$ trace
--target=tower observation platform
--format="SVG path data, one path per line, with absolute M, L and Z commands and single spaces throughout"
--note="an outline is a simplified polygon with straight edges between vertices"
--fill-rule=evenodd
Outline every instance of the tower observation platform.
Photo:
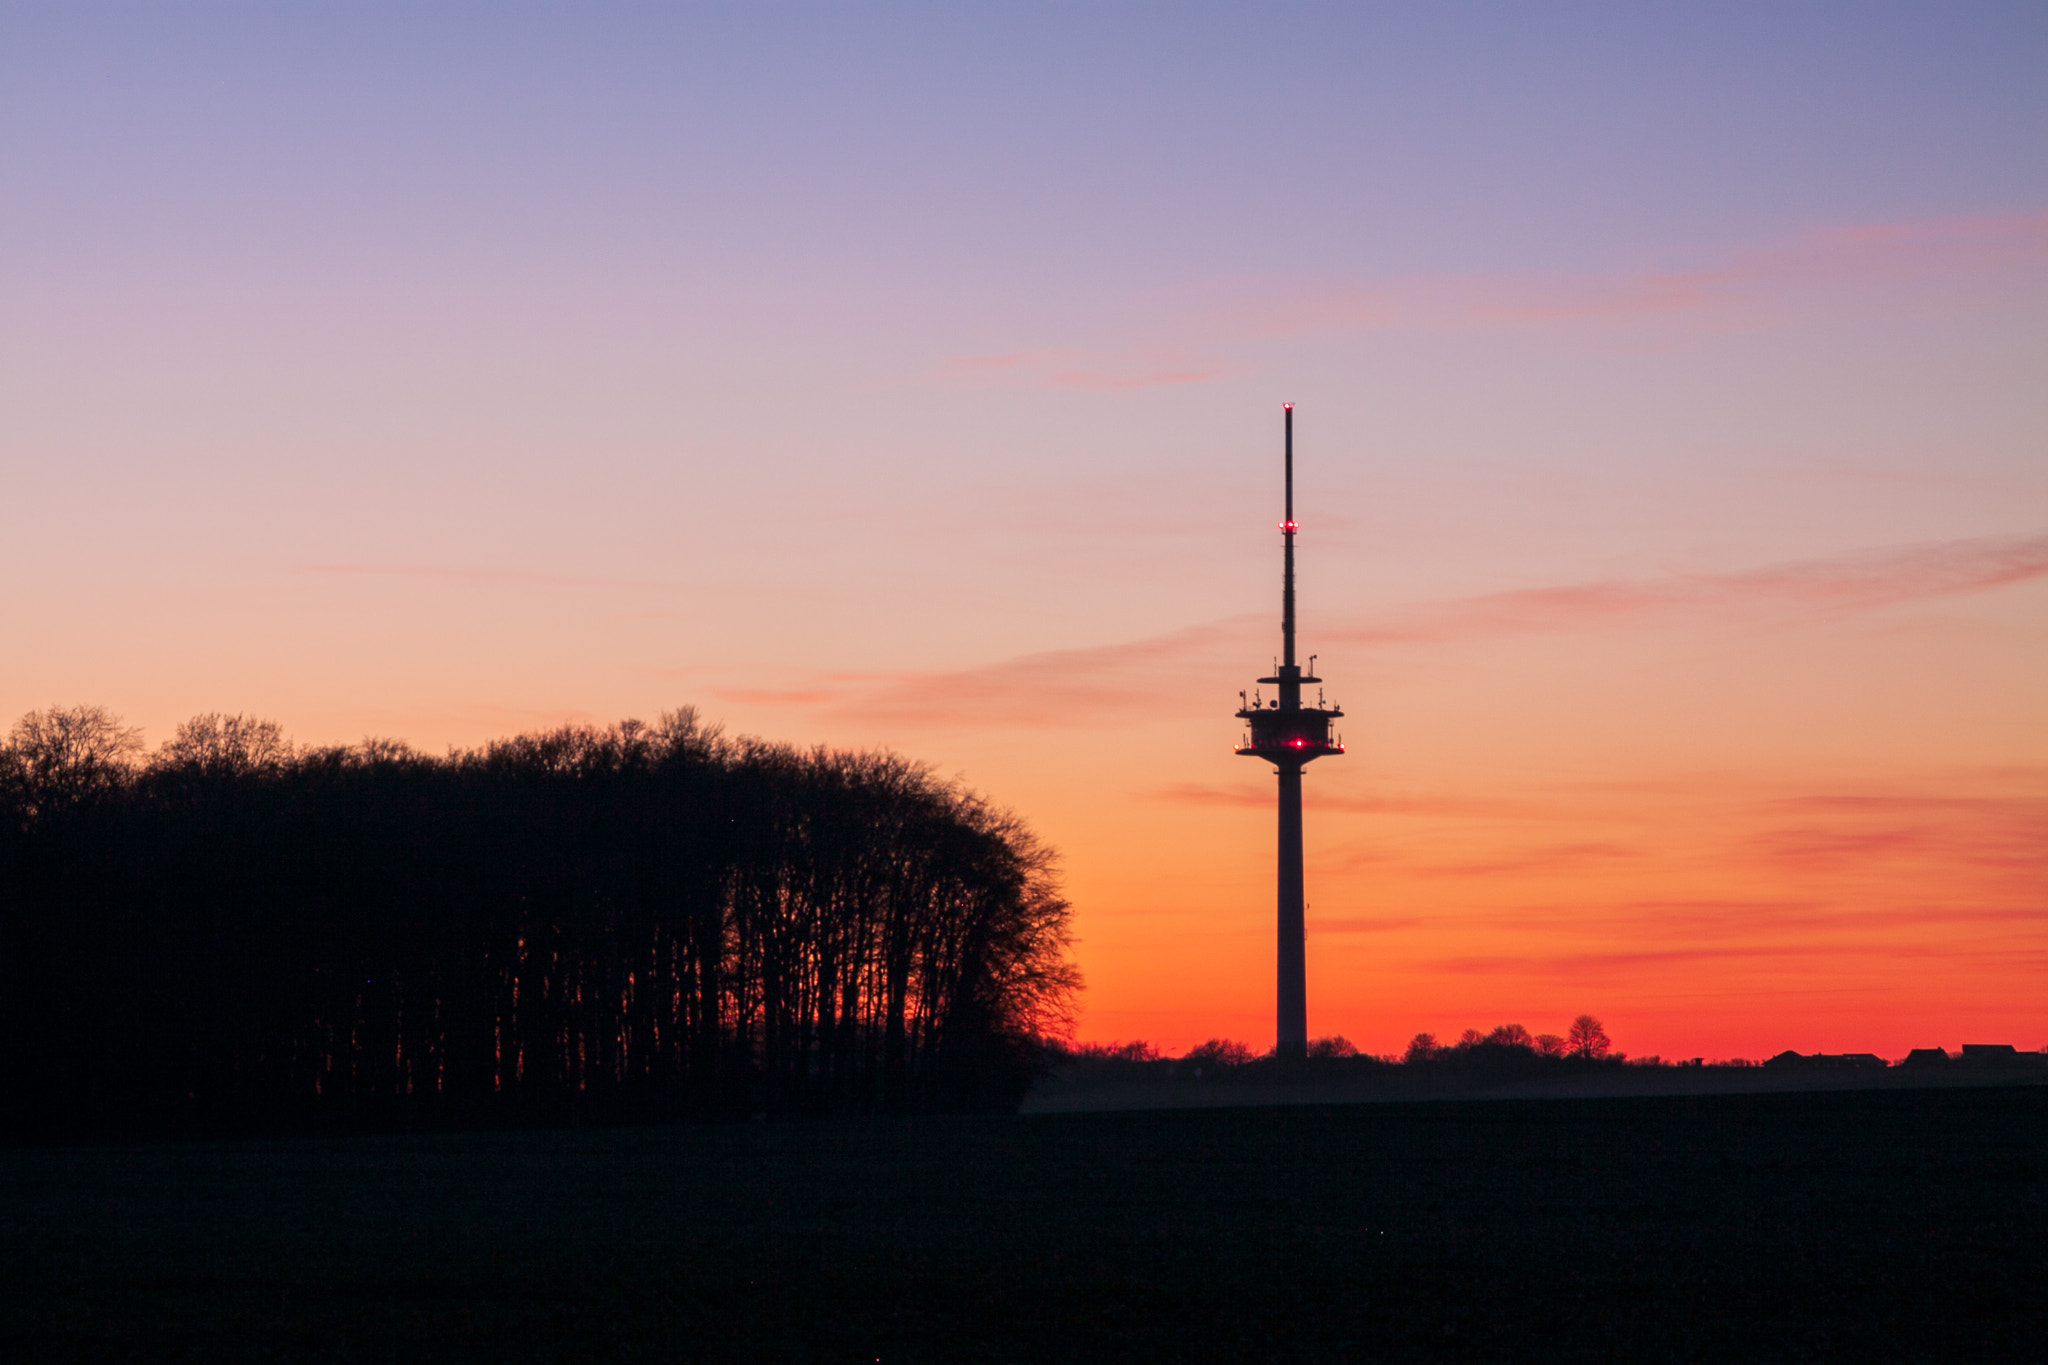
M 1277 690 L 1269 700 L 1262 691 L 1240 696 L 1241 706 L 1236 715 L 1247 724 L 1245 736 L 1235 748 L 1238 755 L 1264 759 L 1275 765 L 1278 787 L 1276 1052 L 1282 1056 L 1305 1056 L 1307 1040 L 1305 989 L 1305 892 L 1303 862 L 1301 778 L 1303 768 L 1316 758 L 1345 752 L 1333 723 L 1344 715 L 1339 707 L 1324 704 L 1312 654 L 1307 670 L 1297 664 L 1295 541 L 1299 528 L 1293 512 L 1293 403 L 1283 404 L 1285 439 L 1285 516 L 1279 527 L 1283 535 L 1283 573 L 1282 654 L 1273 675 L 1256 680 Z M 1315 705 L 1303 705 L 1303 688 L 1317 686 Z

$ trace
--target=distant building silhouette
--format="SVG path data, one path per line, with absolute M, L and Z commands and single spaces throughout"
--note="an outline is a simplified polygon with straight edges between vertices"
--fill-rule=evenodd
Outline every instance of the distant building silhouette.
M 2024 1052 L 2009 1044 L 1963 1044 L 1958 1064 L 1962 1066 L 2011 1070 L 2027 1069 L 2048 1071 L 2048 1052 Z
M 1871 1053 L 1815 1054 L 1803 1055 L 1793 1050 L 1787 1050 L 1768 1059 L 1762 1064 L 1767 1067 L 1819 1069 L 1886 1068 L 1889 1064 L 1883 1058 Z
M 1323 705 L 1319 690 L 1316 706 L 1302 705 L 1302 687 L 1321 681 L 1296 663 L 1294 541 L 1298 528 L 1293 512 L 1292 403 L 1283 404 L 1285 440 L 1285 510 L 1280 529 L 1283 535 L 1283 653 L 1275 675 L 1258 679 L 1260 684 L 1277 686 L 1278 695 L 1269 702 L 1257 695 L 1247 701 L 1242 692 L 1238 717 L 1247 722 L 1248 732 L 1236 752 L 1274 763 L 1278 776 L 1277 927 L 1276 1053 L 1301 1058 L 1307 1053 L 1305 994 L 1305 896 L 1303 862 L 1301 775 L 1304 765 L 1318 757 L 1344 752 L 1342 742 L 1332 736 L 1331 722 L 1343 714 L 1337 707 Z

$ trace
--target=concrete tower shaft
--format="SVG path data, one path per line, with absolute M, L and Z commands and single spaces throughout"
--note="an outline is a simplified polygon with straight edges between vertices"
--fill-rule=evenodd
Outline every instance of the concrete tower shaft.
M 1280 1055 L 1303 1056 L 1307 1042 L 1305 984 L 1305 904 L 1301 792 L 1302 768 L 1317 757 L 1343 753 L 1344 746 L 1331 727 L 1343 711 L 1323 704 L 1319 690 L 1315 706 L 1303 706 L 1302 689 L 1322 681 L 1297 663 L 1295 541 L 1298 530 L 1293 504 L 1293 404 L 1284 404 L 1284 474 L 1282 656 L 1275 675 L 1257 681 L 1277 688 L 1277 696 L 1268 702 L 1257 692 L 1248 700 L 1242 692 L 1238 717 L 1247 723 L 1247 734 L 1236 750 L 1240 755 L 1266 759 L 1275 765 L 1278 782 L 1276 1049 Z

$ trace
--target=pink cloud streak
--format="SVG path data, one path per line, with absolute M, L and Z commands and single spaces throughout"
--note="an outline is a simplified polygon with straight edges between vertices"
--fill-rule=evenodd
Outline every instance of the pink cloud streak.
M 1982 959 L 1995 956 L 2006 966 L 2020 965 L 2038 955 L 2013 956 L 1973 944 L 1944 944 L 1917 940 L 1879 944 L 1848 942 L 1763 944 L 1518 956 L 1472 956 L 1437 959 L 1420 965 L 1454 974 L 1553 977 L 1572 977 L 1638 970 L 1642 968 L 1713 961 L 1750 961 L 1870 958 Z
M 976 668 L 901 676 L 864 695 L 845 700 L 834 709 L 860 719 L 948 724 L 1072 725 L 1077 713 L 1100 714 L 1103 709 L 1132 709 L 1152 704 L 1156 696 L 1144 673 L 1236 640 L 1241 626 L 1264 616 L 1193 627 L 1120 645 L 1040 652 Z
M 1781 564 L 1732 573 L 1677 576 L 1661 581 L 1613 580 L 1509 591 L 1435 605 L 1379 622 L 1341 625 L 1323 632 L 1325 638 L 1356 644 L 1381 644 L 1584 629 L 1630 618 L 1703 609 L 1801 607 L 1846 612 L 2008 586 L 2048 577 L 2048 536 L 2030 535 L 1925 543 Z
M 1156 353 L 1138 354 L 1093 353 L 1067 347 L 988 354 L 960 355 L 946 358 L 927 377 L 934 382 L 956 385 L 1004 385 L 1071 390 L 1129 391 L 1202 382 L 1218 377 L 1224 370 L 1214 363 L 1186 364 Z
M 1534 803 L 1463 797 L 1425 796 L 1379 796 L 1349 797 L 1319 791 L 1313 801 L 1317 809 L 1363 814 L 1436 815 L 1480 817 L 1520 817 L 1544 814 L 1543 809 Z M 1183 782 L 1148 793 L 1155 799 L 1182 804 L 1227 806 L 1237 808 L 1269 808 L 1274 800 L 1271 785 L 1227 787 Z
M 1370 620 L 1332 623 L 1319 637 L 1352 645 L 1385 646 L 1594 629 L 1706 610 L 1745 612 L 1794 610 L 1841 614 L 2019 584 L 2048 577 L 2048 536 L 2033 535 L 1912 544 L 1718 574 L 1682 575 L 1660 580 L 1611 580 L 1516 590 L 1425 605 Z M 779 694 L 724 692 L 734 698 L 819 706 L 840 717 L 920 728 L 952 725 L 1038 727 L 1085 726 L 1109 715 L 1155 707 L 1168 674 L 1204 660 L 1221 667 L 1252 645 L 1251 632 L 1271 619 L 1258 613 L 1187 628 L 1132 642 L 1041 652 L 971 668 L 896 675 L 829 675 Z M 1186 791 L 1167 799 L 1228 800 L 1215 794 Z
M 1256 286 L 1262 296 L 1201 310 L 1212 343 L 1365 329 L 1466 327 L 1643 319 L 1704 312 L 1825 287 L 1867 287 L 1932 275 L 2048 261 L 2048 211 L 2010 215 L 1850 225 L 1818 230 L 1776 245 L 1739 252 L 1720 262 L 1684 269 L 1599 275 L 1407 277 L 1374 281 L 1332 280 L 1276 288 L 1273 280 L 1222 285 L 1232 293 Z
M 1040 388 L 1127 389 L 1200 382 L 1232 370 L 1217 354 L 1243 344 L 1293 337 L 1374 330 L 1494 329 L 1750 316 L 1774 302 L 1815 291 L 1870 289 L 1923 278 L 1961 275 L 2048 262 L 2048 212 L 1832 226 L 1689 268 L 1579 275 L 1456 275 L 1298 280 L 1270 277 L 1214 280 L 1193 287 L 1177 302 L 1150 301 L 1144 312 L 1168 322 L 1153 338 L 1091 349 L 1049 348 L 947 358 L 927 377 L 937 383 L 994 382 Z
M 578 578 L 490 568 L 414 564 L 338 563 L 314 563 L 297 566 L 301 573 L 327 577 L 392 577 L 437 580 L 480 585 L 536 586 L 567 586 L 608 584 L 607 580 Z

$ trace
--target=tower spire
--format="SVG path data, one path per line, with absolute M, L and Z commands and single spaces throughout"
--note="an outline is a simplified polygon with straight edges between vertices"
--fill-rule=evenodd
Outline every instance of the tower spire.
M 1284 403 L 1285 490 L 1283 530 L 1284 547 L 1283 596 L 1283 665 L 1290 668 L 1296 664 L 1295 642 L 1296 630 L 1295 589 L 1295 536 L 1297 528 L 1293 505 L 1293 403 Z
M 1304 1056 L 1307 1042 L 1305 988 L 1305 897 L 1302 829 L 1301 776 L 1303 767 L 1318 756 L 1343 753 L 1342 740 L 1333 737 L 1331 724 L 1344 713 L 1334 706 L 1302 706 L 1302 685 L 1320 683 L 1320 679 L 1305 673 L 1297 664 L 1295 538 L 1298 531 L 1293 504 L 1293 403 L 1284 404 L 1284 474 L 1282 658 L 1274 675 L 1257 681 L 1278 686 L 1279 696 L 1267 705 L 1245 704 L 1236 715 L 1247 723 L 1248 734 L 1236 749 L 1240 755 L 1263 758 L 1275 765 L 1278 785 L 1276 1052 L 1283 1056 Z

